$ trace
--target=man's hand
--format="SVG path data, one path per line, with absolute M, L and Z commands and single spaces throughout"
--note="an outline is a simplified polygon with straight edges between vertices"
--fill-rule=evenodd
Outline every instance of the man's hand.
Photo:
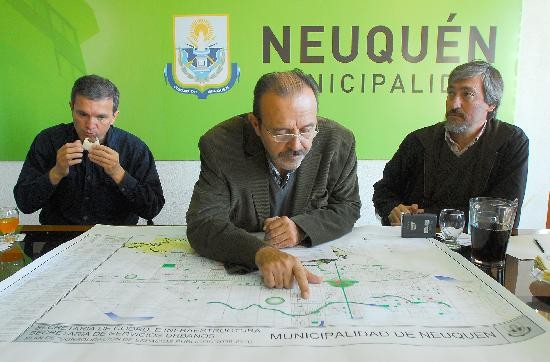
M 406 205 L 400 204 L 393 209 L 392 210 L 388 216 L 388 218 L 392 226 L 396 226 L 401 225 L 401 215 L 404 214 L 414 214 L 423 213 L 424 211 L 423 209 L 419 209 L 418 204 Z
M 301 291 L 301 297 L 305 299 L 309 298 L 309 287 L 308 283 L 312 283 L 317 284 L 321 282 L 322 278 L 312 273 L 303 266 L 297 258 L 289 254 L 283 252 L 271 246 L 266 246 L 258 250 L 256 254 L 255 260 L 263 279 L 265 285 L 269 288 L 283 288 L 291 289 L 295 278 Z
M 279 217 L 277 216 L 272 218 L 268 218 L 265 220 L 263 229 L 265 233 L 264 241 L 278 249 L 296 246 L 300 241 L 303 234 L 296 224 L 289 218 L 286 216 Z
M 120 184 L 125 175 L 125 171 L 122 167 L 119 162 L 119 154 L 114 150 L 108 147 L 103 145 L 93 146 L 89 152 L 88 156 L 90 161 L 102 167 L 107 175 L 108 175 L 116 182 L 114 183 Z
M 67 143 L 60 148 L 57 152 L 56 157 L 56 163 L 54 167 L 49 171 L 49 178 L 52 185 L 57 185 L 63 178 L 69 174 L 69 170 L 70 166 L 81 163 L 82 162 L 83 150 L 82 144 L 80 140 L 75 140 L 77 141 L 71 143 Z

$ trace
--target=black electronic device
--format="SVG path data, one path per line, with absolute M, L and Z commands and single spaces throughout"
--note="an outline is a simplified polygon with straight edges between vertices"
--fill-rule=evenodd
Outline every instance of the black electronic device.
M 435 237 L 436 231 L 437 219 L 437 215 L 428 213 L 421 213 L 419 214 L 403 214 L 401 222 L 402 225 L 401 230 L 401 237 L 406 238 L 431 238 Z

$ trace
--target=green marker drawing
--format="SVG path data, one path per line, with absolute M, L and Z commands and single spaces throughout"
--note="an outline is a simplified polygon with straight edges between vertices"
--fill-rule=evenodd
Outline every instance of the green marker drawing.
M 265 302 L 270 305 L 279 305 L 285 302 L 285 300 L 281 297 L 270 297 L 266 299 Z

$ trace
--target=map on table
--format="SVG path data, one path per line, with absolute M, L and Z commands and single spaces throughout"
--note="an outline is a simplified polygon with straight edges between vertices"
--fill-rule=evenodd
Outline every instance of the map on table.
M 221 263 L 197 256 L 185 238 L 185 227 L 116 227 L 98 226 L 40 259 L 0 285 L 0 312 L 5 317 L 0 322 L 0 341 L 72 343 L 116 343 L 158 345 L 230 345 L 249 346 L 318 345 L 331 346 L 372 343 L 447 346 L 511 344 L 533 338 L 545 332 L 545 327 L 523 312 L 529 309 L 464 259 L 430 239 L 405 239 L 373 233 L 370 228 L 358 228 L 344 237 L 327 245 L 333 252 L 334 258 L 303 261 L 309 270 L 323 278 L 322 284 L 310 285 L 310 299 L 301 299 L 297 285 L 292 290 L 265 288 L 258 273 L 230 276 Z

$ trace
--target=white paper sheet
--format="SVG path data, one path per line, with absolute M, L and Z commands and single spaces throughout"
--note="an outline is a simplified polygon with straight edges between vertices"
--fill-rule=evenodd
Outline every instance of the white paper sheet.
M 550 234 L 535 234 L 537 235 L 533 235 L 533 239 L 537 241 L 540 246 L 543 250 L 541 252 L 548 254 L 550 254 Z
M 338 259 L 334 253 L 332 248 L 327 245 L 320 245 L 315 247 L 297 247 L 282 249 L 281 250 L 298 258 L 300 261 L 305 262 L 314 260 L 327 259 Z
M 535 256 L 541 253 L 540 249 L 539 249 L 534 241 L 535 237 L 540 237 L 537 235 L 519 235 L 517 236 L 511 236 L 507 248 L 507 254 L 521 260 L 527 260 L 534 259 Z

